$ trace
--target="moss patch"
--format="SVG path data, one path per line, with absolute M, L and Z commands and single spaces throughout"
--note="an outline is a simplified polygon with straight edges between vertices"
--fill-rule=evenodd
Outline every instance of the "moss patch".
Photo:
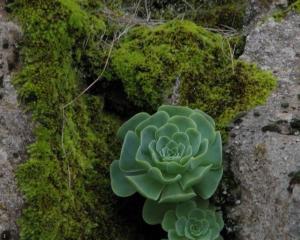
M 21 44 L 21 55 L 23 66 L 21 70 L 14 79 L 20 98 L 27 108 L 36 124 L 35 132 L 36 140 L 29 148 L 29 160 L 19 167 L 17 174 L 18 183 L 26 199 L 26 206 L 19 222 L 21 239 L 31 240 L 50 239 L 99 239 L 106 240 L 125 239 L 138 239 L 138 224 L 129 227 L 128 214 L 120 214 L 128 206 L 121 205 L 118 199 L 114 197 L 110 189 L 109 168 L 111 161 L 117 158 L 120 150 L 120 145 L 115 136 L 121 121 L 115 116 L 103 110 L 103 99 L 99 96 L 84 96 L 65 110 L 65 121 L 62 138 L 63 117 L 61 109 L 63 105 L 71 101 L 85 86 L 82 69 L 82 60 L 91 61 L 89 52 L 96 52 L 97 37 L 102 34 L 106 26 L 102 20 L 89 13 L 86 9 L 92 8 L 88 1 L 73 1 L 69 0 L 41 1 L 17 0 L 10 7 L 23 28 L 24 38 Z
M 113 70 L 122 82 L 129 99 L 134 104 L 145 109 L 155 109 L 163 102 L 167 101 L 173 93 L 176 80 L 180 82 L 178 90 L 180 94 L 178 101 L 179 104 L 202 109 L 215 118 L 219 126 L 222 130 L 237 113 L 263 103 L 270 92 L 275 87 L 276 82 L 272 75 L 259 69 L 254 65 L 235 60 L 232 56 L 232 52 L 229 39 L 225 39 L 221 35 L 212 33 L 188 21 L 172 21 L 168 23 L 155 28 L 139 27 L 133 30 L 113 53 L 112 62 Z

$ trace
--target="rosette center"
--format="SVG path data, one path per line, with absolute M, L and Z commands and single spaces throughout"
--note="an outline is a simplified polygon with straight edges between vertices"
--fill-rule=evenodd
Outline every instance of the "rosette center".
M 177 162 L 182 158 L 184 154 L 184 150 L 185 148 L 183 144 L 178 144 L 174 142 L 170 142 L 164 147 L 163 147 L 159 153 L 161 157 L 162 160 L 165 161 L 169 162 L 170 161 L 177 161 Z
M 190 219 L 188 225 L 188 230 L 190 235 L 194 237 L 197 237 L 202 236 L 207 234 L 209 230 L 209 223 L 204 219 L 200 220 Z

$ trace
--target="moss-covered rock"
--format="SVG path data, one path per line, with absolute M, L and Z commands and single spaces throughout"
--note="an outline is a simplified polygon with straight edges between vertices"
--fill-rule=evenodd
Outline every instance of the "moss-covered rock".
M 91 61 L 89 52 L 96 52 L 94 46 L 98 46 L 97 37 L 105 31 L 105 23 L 85 9 L 92 7 L 88 1 L 69 1 L 61 0 L 45 1 L 17 0 L 10 6 L 17 19 L 23 28 L 24 38 L 21 47 L 22 68 L 14 80 L 21 100 L 31 114 L 36 126 L 35 131 L 36 141 L 29 148 L 29 160 L 19 167 L 17 174 L 17 180 L 26 200 L 26 206 L 19 222 L 21 239 L 31 240 L 50 239 L 96 239 L 111 240 L 120 239 L 127 240 L 138 239 L 138 224 L 128 227 L 130 220 L 128 214 L 120 214 L 127 206 L 119 204 L 119 200 L 114 197 L 110 188 L 109 171 L 109 164 L 116 158 L 120 148 L 119 143 L 115 137 L 116 132 L 121 122 L 118 117 L 103 110 L 104 103 L 102 97 L 85 95 L 65 109 L 63 117 L 62 107 L 73 99 L 85 86 L 82 60 Z
M 121 80 L 130 101 L 137 106 L 147 109 L 156 109 L 162 102 L 166 102 L 172 95 L 177 81 L 179 81 L 178 91 L 179 95 L 178 104 L 187 105 L 194 108 L 199 108 L 208 113 L 216 119 L 219 127 L 224 128 L 237 113 L 263 103 L 270 92 L 275 86 L 275 80 L 272 75 L 259 69 L 254 65 L 235 60 L 230 45 L 230 40 L 225 38 L 218 34 L 212 33 L 188 21 L 172 21 L 155 28 L 139 27 L 135 29 L 128 35 L 114 52 L 112 58 L 112 66 L 118 79 Z

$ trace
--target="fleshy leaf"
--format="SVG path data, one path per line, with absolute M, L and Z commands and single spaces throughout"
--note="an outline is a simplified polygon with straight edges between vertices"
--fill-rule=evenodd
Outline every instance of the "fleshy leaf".
M 154 164 L 154 166 L 160 169 L 164 172 L 170 174 L 180 174 L 184 172 L 187 168 L 187 167 L 180 164 L 174 161 L 164 162 L 160 161 L 156 161 Z
M 188 214 L 189 219 L 193 219 L 197 220 L 206 219 L 207 216 L 206 215 L 205 211 L 202 210 L 198 208 L 199 209 L 192 209 Z
M 184 156 L 185 151 L 186 149 L 184 145 L 183 144 L 179 144 L 178 149 L 178 154 L 179 152 L 180 156 Z
M 218 170 L 212 170 L 201 179 L 201 184 L 196 185 L 194 186 L 193 187 L 197 194 L 199 194 L 203 199 L 207 199 L 211 197 L 214 193 L 216 190 L 221 179 L 223 173 L 223 169 L 221 168 Z
M 123 124 L 119 129 L 117 133 L 117 136 L 122 139 L 124 139 L 125 136 L 128 131 L 134 131 L 137 125 L 141 123 L 143 121 L 150 117 L 150 115 L 148 113 L 142 112 L 135 115 Z
M 196 198 L 195 201 L 197 205 L 198 208 L 207 209 L 209 206 L 209 202 L 210 201 L 199 198 Z
M 157 130 L 156 137 L 157 139 L 162 136 L 165 136 L 171 138 L 173 134 L 179 131 L 179 129 L 175 124 L 169 123 L 167 123 L 161 127 Z
M 185 149 L 184 157 L 180 160 L 180 163 L 184 165 L 184 166 L 188 166 L 186 165 L 189 164 L 190 159 L 191 161 L 192 155 L 192 148 L 193 147 L 189 146 Z
M 146 152 L 144 151 L 148 151 L 148 147 L 150 143 L 154 140 L 155 140 L 155 133 L 157 129 L 157 128 L 153 126 L 149 126 L 145 128 L 144 128 L 141 133 L 141 141 L 140 148 L 141 146 L 141 151 Z
M 221 230 L 216 222 L 214 222 L 214 223 L 210 225 L 210 231 L 211 229 L 210 236 L 211 234 L 211 239 L 217 239 L 219 237 L 220 233 Z
M 168 121 L 169 123 L 173 123 L 174 124 L 178 127 L 180 132 L 185 132 L 186 129 L 191 128 L 197 128 L 197 126 L 195 122 L 190 118 L 183 116 L 172 116 Z
M 119 162 L 120 161 L 117 160 L 113 161 L 110 167 L 110 171 L 111 185 L 113 192 L 118 196 L 123 197 L 127 197 L 133 195 L 136 191 L 135 189 L 127 179 L 123 172 L 121 170 L 119 166 Z
M 172 139 L 169 143 L 168 141 L 168 144 L 165 146 L 170 149 L 175 148 L 179 145 L 173 140 Z
M 208 150 L 206 152 L 201 158 L 200 164 L 201 166 L 205 166 L 209 164 L 213 164 L 213 169 L 220 168 L 222 164 L 222 145 L 221 136 L 219 132 L 217 132 L 216 137 L 214 142 L 208 146 Z
M 209 172 L 212 167 L 212 164 L 204 167 L 201 166 L 196 168 L 196 169 L 189 171 L 185 173 L 180 181 L 184 190 L 200 182 L 203 177 Z
M 158 200 L 159 197 L 165 185 L 154 179 L 148 174 L 150 173 L 145 173 L 147 174 L 143 174 L 135 176 L 126 176 L 126 177 L 140 194 L 147 198 L 151 199 L 152 200 Z
M 142 166 L 146 169 L 150 169 L 151 167 L 151 163 L 153 162 L 152 160 L 151 153 L 149 151 L 143 152 L 142 153 L 141 147 L 139 147 L 136 155 L 136 161 Z
M 220 230 L 221 228 L 221 231 L 224 227 L 224 223 L 223 219 L 222 214 L 221 212 L 217 212 L 215 213 L 216 217 L 216 221 L 219 227 Z
M 174 176 L 166 176 L 162 174 L 161 170 L 155 167 L 152 167 L 149 171 L 149 175 L 151 175 L 151 177 L 157 180 L 163 184 L 168 184 L 176 182 L 180 180 L 181 179 L 181 175 L 178 174 Z
M 136 158 L 136 153 L 138 149 L 139 145 L 139 139 L 133 131 L 128 131 L 128 132 L 125 137 L 121 152 L 119 167 L 124 171 L 130 172 L 134 172 L 144 170 L 143 166 L 142 166 L 137 162 L 136 161 L 135 156 Z
M 169 210 L 169 212 L 168 210 L 164 216 L 162 223 L 162 227 L 165 231 L 169 231 L 173 229 L 175 229 L 175 225 L 176 221 L 177 220 L 176 215 L 174 210 Z
M 183 237 L 184 235 L 185 227 L 187 222 L 187 218 L 183 217 L 181 218 L 180 218 L 176 221 L 175 226 L 176 232 L 179 236 Z
M 154 200 L 147 199 L 144 204 L 143 209 L 143 218 L 146 223 L 151 225 L 160 224 L 161 224 L 165 214 L 168 211 L 175 208 L 175 205 L 172 203 L 159 203 L 156 201 L 152 201 Z
M 198 109 L 195 109 L 194 111 L 199 113 L 203 115 L 215 128 L 215 122 L 212 117 L 207 114 L 204 112 Z
M 191 189 L 186 189 L 185 191 L 181 188 L 180 184 L 176 182 L 177 183 L 170 184 L 166 186 L 161 195 L 159 202 L 163 203 L 164 202 L 180 202 L 188 200 L 196 196 L 196 193 Z
M 224 226 L 221 224 L 219 225 L 218 221 L 219 221 L 218 217 L 218 213 L 216 212 L 214 207 L 212 207 L 212 210 L 208 211 L 206 211 L 206 218 L 209 222 L 210 227 L 211 231 L 211 238 L 214 239 L 218 238 L 220 232 Z M 221 218 L 222 222 L 224 221 Z
M 194 209 L 197 208 L 197 205 L 195 201 L 191 200 L 187 201 L 183 203 L 178 204 L 176 208 L 176 215 L 178 218 L 187 217 L 189 212 Z
M 164 163 L 161 163 L 161 165 L 165 164 L 166 166 L 166 171 L 171 174 L 181 173 L 186 170 L 186 167 L 181 165 L 182 164 L 178 164 L 177 162 L 168 162 Z
M 135 130 L 138 136 L 140 134 L 142 130 L 148 126 L 154 126 L 158 128 L 159 128 L 165 124 L 168 121 L 169 117 L 167 113 L 165 112 L 157 112 L 151 116 L 144 121 L 139 124 L 136 128 Z
M 156 143 L 156 151 L 159 152 L 163 149 L 161 148 L 164 148 L 171 139 L 169 137 L 163 136 L 161 137 L 159 137 L 158 141 Z
M 201 133 L 197 131 L 199 130 L 193 129 L 187 129 L 186 132 L 187 136 L 188 134 L 190 144 L 192 147 L 192 155 L 195 156 L 198 152 L 200 147 L 201 141 Z
M 188 238 L 186 239 L 198 240 L 197 235 L 199 236 L 200 234 L 201 238 L 199 239 L 204 240 L 212 240 L 210 237 L 210 231 L 208 222 L 204 219 L 203 219 L 200 221 L 190 218 L 187 223 L 186 225 L 185 232 L 185 236 Z M 198 226 L 197 230 L 196 230 L 190 227 L 194 225 L 194 226 Z
M 208 149 L 209 145 L 208 146 L 208 141 L 209 140 L 205 139 L 204 140 L 201 144 L 199 150 L 200 153 L 196 156 L 191 159 L 190 161 L 190 165 L 191 169 L 193 169 L 197 168 L 200 164 L 202 160 L 202 158 L 206 153 Z
M 214 127 L 204 116 L 199 113 L 195 113 L 190 116 L 190 118 L 197 124 L 197 128 L 200 133 L 201 133 L 202 139 L 208 139 L 210 143 L 213 142 L 213 141 L 215 137 L 215 131 Z
M 174 116 L 175 115 L 188 116 L 193 113 L 193 110 L 187 107 L 181 106 L 164 105 L 158 108 L 158 111 L 164 111 L 168 113 L 170 117 Z
M 180 237 L 176 232 L 176 230 L 170 230 L 168 233 L 168 240 L 186 240 L 186 238 L 184 237 Z
M 150 164 L 154 162 L 153 161 L 151 154 L 149 150 L 149 145 L 153 140 L 155 137 L 155 133 L 157 129 L 157 128 L 153 126 L 149 126 L 144 129 L 143 130 L 141 134 L 141 143 L 137 151 L 136 158 L 138 161 L 142 161 L 146 163 L 146 164 Z
M 154 140 L 152 140 L 151 143 L 150 143 L 148 148 L 152 158 L 154 161 L 159 161 L 160 157 L 160 154 L 158 154 L 155 148 L 156 146 L 156 141 Z
M 189 146 L 190 146 L 189 138 L 187 134 L 182 132 L 179 132 L 175 133 L 172 137 L 172 138 L 175 142 L 179 144 L 179 143 L 183 144 L 186 148 Z

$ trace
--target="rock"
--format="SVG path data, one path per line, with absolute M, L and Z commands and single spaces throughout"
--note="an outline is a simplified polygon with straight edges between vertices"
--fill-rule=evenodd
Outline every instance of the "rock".
M 300 89 L 300 57 L 298 53 L 300 49 L 300 15 L 291 13 L 281 22 L 276 22 L 272 19 L 256 27 L 248 36 L 244 54 L 241 58 L 248 61 L 255 62 L 263 68 L 272 71 L 278 78 L 278 88 L 269 98 L 266 104 L 258 107 L 242 118 L 239 128 L 233 128 L 229 135 L 235 138 L 230 137 L 228 147 L 231 151 L 230 168 L 240 186 L 240 204 L 226 207 L 230 218 L 238 225 L 234 228 L 236 239 L 241 240 L 277 240 L 281 239 L 288 240 L 300 240 L 300 182 L 292 180 L 290 173 L 300 171 L 300 143 L 299 136 L 292 134 L 299 126 L 299 118 L 300 110 L 298 96 Z M 283 109 L 281 105 L 282 101 L 288 103 L 289 108 Z M 277 131 L 269 131 L 273 128 Z
M 278 77 L 280 81 L 285 81 L 292 82 L 290 81 L 300 82 L 300 70 L 299 66 L 300 62 L 300 56 L 296 53 L 300 52 L 299 15 L 295 14 L 289 14 L 286 19 L 279 23 L 278 23 L 272 18 L 265 23 L 256 27 L 247 38 L 247 43 L 245 47 L 245 54 L 240 58 L 247 61 L 254 61 L 266 70 L 270 70 Z M 274 55 L 276 51 L 276 58 Z
M 17 166 L 26 159 L 26 147 L 32 140 L 31 126 L 27 117 L 19 105 L 17 99 L 17 94 L 11 82 L 11 74 L 10 70 L 17 65 L 17 59 L 15 49 L 16 42 L 20 37 L 20 30 L 16 25 L 10 22 L 7 22 L 0 18 L 0 52 L 2 68 L 0 70 L 0 91 L 1 95 L 0 104 L 0 239 L 7 239 L 11 240 L 18 239 L 18 227 L 16 221 L 20 215 L 23 202 L 22 197 L 17 187 L 15 176 Z
M 288 6 L 289 1 L 287 0 L 268 0 L 264 1 L 260 0 L 249 0 L 247 6 L 246 11 L 244 30 L 247 33 L 253 29 L 259 21 L 262 21 L 265 17 L 278 8 L 283 8 Z

